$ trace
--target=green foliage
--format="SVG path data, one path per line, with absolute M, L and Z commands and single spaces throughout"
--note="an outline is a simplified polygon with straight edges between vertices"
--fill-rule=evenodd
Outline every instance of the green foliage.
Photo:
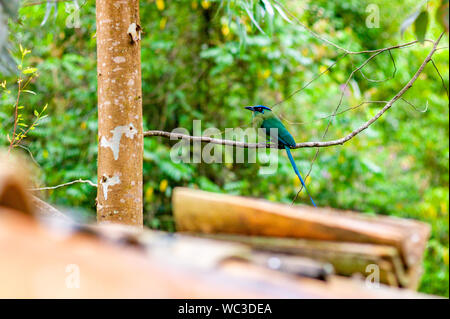
M 436 11 L 436 20 L 443 28 L 448 34 L 449 30 L 449 0 L 441 0 L 441 4 L 440 5 Z
M 192 120 L 201 119 L 203 128 L 250 127 L 250 116 L 243 106 L 259 104 L 272 105 L 286 98 L 333 64 L 342 53 L 320 41 L 294 22 L 285 10 L 282 15 L 274 6 L 275 1 L 247 1 L 247 11 L 239 1 L 141 1 L 142 26 L 145 33 L 142 42 L 144 128 L 170 131 L 179 126 L 192 131 Z M 446 92 L 433 66 L 429 64 L 420 78 L 405 96 L 406 100 L 425 112 L 418 112 L 406 102 L 399 101 L 371 127 L 343 146 L 322 149 L 307 182 L 309 190 L 318 205 L 417 219 L 432 224 L 432 235 L 424 262 L 425 272 L 420 291 L 448 296 L 448 249 L 449 245 L 448 212 L 449 112 Z M 32 49 L 31 66 L 39 69 L 39 78 L 32 81 L 30 89 L 39 94 L 24 94 L 23 105 L 48 105 L 49 116 L 23 142 L 40 166 L 40 183 L 50 186 L 81 178 L 96 181 L 97 130 L 95 12 L 94 3 L 90 1 L 80 7 L 81 29 L 67 28 L 65 10 L 59 10 L 56 19 L 40 26 L 46 11 L 45 6 L 23 7 L 20 12 L 21 24 L 11 23 L 11 41 Z M 175 164 L 170 159 L 171 140 L 146 137 L 144 160 L 145 225 L 158 229 L 175 230 L 171 214 L 171 192 L 178 185 L 219 192 L 259 197 L 289 204 L 300 186 L 285 155 L 280 153 L 279 169 L 275 175 L 262 175 L 257 164 Z M 347 49 L 356 50 L 380 48 L 417 39 L 411 28 L 406 29 L 402 39 L 398 31 L 416 1 L 395 2 L 386 0 L 374 1 L 380 7 L 380 28 L 369 28 L 365 25 L 367 1 L 352 0 L 340 1 L 317 0 L 281 2 L 313 31 Z M 329 119 L 322 119 L 332 113 L 342 92 L 341 86 L 356 65 L 360 65 L 369 55 L 346 56 L 328 73 L 273 110 L 290 121 L 285 123 L 298 142 L 320 140 Z M 427 42 L 412 47 L 391 51 L 398 71 L 392 80 L 377 82 L 366 79 L 382 80 L 392 78 L 394 67 L 387 51 L 370 62 L 364 70 L 364 76 L 358 72 L 345 92 L 341 110 L 357 105 L 364 100 L 390 100 L 413 75 L 430 50 Z M 96 189 L 86 184 L 78 184 L 67 188 L 50 191 L 46 194 L 54 204 L 83 208 L 94 215 Z M 375 114 L 383 104 L 365 104 L 337 116 L 330 128 L 327 139 L 342 137 Z M 426 38 L 435 39 L 443 30 L 433 13 L 441 6 L 441 0 L 429 1 L 429 19 Z M 301 172 L 305 175 L 316 150 L 303 149 L 292 151 Z M 11 126 L 11 107 L 6 108 L 6 98 L 2 95 L 0 101 L 1 135 L 6 136 Z M 448 50 L 439 50 L 433 58 L 448 88 Z M 33 108 L 24 108 L 25 119 L 33 118 Z M 302 193 L 298 202 L 308 203 L 308 198 Z M 13 77 L 6 77 L 7 83 L 14 83 Z M 2 145 L 9 146 L 5 138 Z
M 426 8 L 422 9 L 425 5 L 423 4 L 420 5 L 418 10 L 413 13 L 406 19 L 404 21 L 401 26 L 401 33 L 403 34 L 405 30 L 413 24 L 415 33 L 418 40 L 422 43 L 424 42 L 426 33 L 429 25 L 429 14 L 428 1 L 425 1 Z M 439 6 L 436 10 L 435 14 L 436 22 L 441 25 L 443 31 L 449 32 L 449 0 L 441 0 Z
M 429 20 L 427 11 L 422 11 L 417 18 L 414 23 L 414 27 L 416 35 L 418 40 L 422 43 L 424 42 L 427 29 L 428 25 L 428 20 Z
M 13 62 L 8 51 L 9 45 L 8 40 L 8 29 L 7 25 L 8 21 L 8 18 L 15 18 L 19 7 L 19 0 L 0 0 L 0 72 L 4 73 L 9 72 L 13 69 Z
M 26 56 L 31 53 L 31 51 L 22 47 L 22 45 L 19 45 L 20 51 L 20 62 L 17 67 L 18 71 L 17 79 L 15 79 L 15 84 L 14 93 L 11 89 L 10 90 L 6 80 L 0 83 L 0 90 L 2 90 L 2 99 L 0 100 L 0 104 L 6 112 L 2 112 L 2 116 L 6 121 L 8 118 L 8 106 L 10 110 L 12 122 L 10 130 L 6 135 L 7 140 L 9 144 L 9 151 L 16 147 L 21 147 L 27 149 L 21 144 L 30 132 L 34 131 L 43 119 L 48 116 L 43 114 L 46 110 L 48 105 L 45 105 L 39 112 L 37 109 L 33 109 L 33 118 L 29 120 L 29 124 L 25 117 L 26 115 L 25 105 L 21 105 L 21 97 L 26 94 L 37 95 L 34 91 L 27 89 L 29 85 L 38 75 L 37 68 L 31 67 L 26 67 L 24 66 Z M 3 128 L 7 130 L 9 128 L 5 127 Z

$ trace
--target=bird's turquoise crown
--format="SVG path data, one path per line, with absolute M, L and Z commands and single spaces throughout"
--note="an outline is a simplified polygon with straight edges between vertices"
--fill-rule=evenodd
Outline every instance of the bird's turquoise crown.
M 263 105 L 255 105 L 257 106 L 252 106 L 244 107 L 247 109 L 254 112 L 264 113 L 264 109 L 265 110 L 273 111 L 268 107 Z

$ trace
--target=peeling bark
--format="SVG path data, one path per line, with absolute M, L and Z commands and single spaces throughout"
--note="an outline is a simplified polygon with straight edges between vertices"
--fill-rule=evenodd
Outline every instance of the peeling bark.
M 141 226 L 143 225 L 142 177 L 143 143 L 141 74 L 139 0 L 97 0 L 97 27 L 98 113 L 98 133 L 99 137 L 98 162 L 97 219 L 99 223 L 110 222 Z

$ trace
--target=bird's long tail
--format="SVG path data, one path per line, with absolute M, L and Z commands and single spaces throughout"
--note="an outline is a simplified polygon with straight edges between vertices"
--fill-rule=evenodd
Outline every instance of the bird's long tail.
M 290 161 L 293 168 L 300 181 L 309 197 L 314 207 L 317 207 L 308 191 L 304 181 L 303 180 L 292 155 L 289 147 L 285 145 L 285 148 Z

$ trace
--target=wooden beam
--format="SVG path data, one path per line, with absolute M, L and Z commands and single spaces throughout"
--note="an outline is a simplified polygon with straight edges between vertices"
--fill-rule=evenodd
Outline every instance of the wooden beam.
M 380 282 L 391 286 L 404 287 L 415 289 L 414 285 L 411 286 L 411 278 L 407 275 L 400 257 L 396 248 L 389 246 L 343 242 L 325 241 L 298 239 L 265 237 L 219 234 L 215 235 L 209 234 L 193 234 L 200 237 L 243 244 L 250 247 L 256 251 L 261 251 L 298 256 L 303 256 L 323 262 L 329 263 L 333 266 L 335 274 L 346 276 L 351 276 L 355 274 L 361 274 L 364 278 L 371 273 L 367 267 L 373 264 L 379 265 L 380 270 Z
M 420 265 L 430 230 L 429 225 L 421 222 L 384 216 L 371 216 L 353 212 L 341 211 L 329 208 L 316 208 L 305 206 L 297 206 L 293 207 L 257 199 L 219 194 L 184 188 L 176 188 L 173 195 L 173 207 L 176 224 L 178 231 L 210 234 L 236 234 L 256 236 L 284 237 L 310 239 L 326 241 L 373 244 L 394 247 L 399 251 L 399 255 L 406 269 L 413 269 Z
M 114 244 L 93 233 L 73 232 L 63 236 L 56 236 L 54 231 L 48 230 L 31 217 L 14 211 L 0 208 L 0 269 L 0 298 L 196 298 L 402 298 L 417 298 L 432 297 L 403 290 L 392 289 L 382 286 L 378 289 L 369 289 L 360 281 L 332 277 L 325 281 L 295 276 L 272 270 L 241 260 L 227 259 L 219 265 L 211 267 L 192 264 L 192 254 L 180 251 L 180 246 L 172 245 L 167 234 L 144 231 L 141 235 L 144 241 L 150 240 L 148 249 L 141 249 L 129 244 Z M 197 240 L 195 244 L 198 252 L 218 245 Z M 180 237 L 180 245 L 184 245 L 185 237 Z M 128 237 L 133 231 L 122 234 Z M 79 277 L 79 286 L 73 287 L 77 282 Z M 236 253 L 241 249 L 236 245 Z

